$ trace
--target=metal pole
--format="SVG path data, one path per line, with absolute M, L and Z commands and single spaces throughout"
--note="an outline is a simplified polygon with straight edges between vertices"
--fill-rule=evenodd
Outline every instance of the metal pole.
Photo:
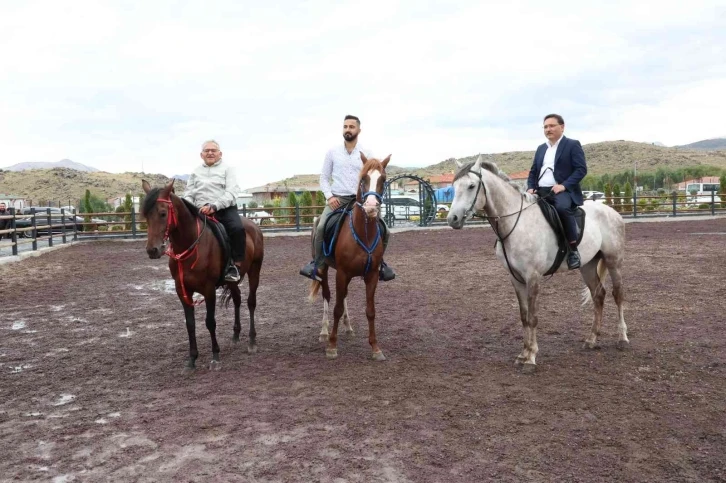
M 35 208 L 31 208 L 30 213 L 32 216 L 32 221 L 31 225 L 33 229 L 31 230 L 31 234 L 33 238 L 32 245 L 32 250 L 35 251 L 37 250 L 37 231 L 36 227 L 37 227 L 36 213 Z
M 300 231 L 300 206 L 298 201 L 296 201 L 295 206 L 295 217 L 296 231 Z
M 633 216 L 634 218 L 637 217 L 637 182 L 636 185 L 636 189 L 633 193 Z
M 18 254 L 17 239 L 16 216 L 15 210 L 13 208 L 12 212 L 13 218 L 11 221 L 11 229 L 12 227 L 13 231 L 11 234 L 11 240 L 13 244 L 12 247 L 12 255 L 16 256 Z
M 49 238 L 48 239 L 49 247 L 53 247 L 53 230 L 51 216 L 51 210 L 50 208 L 46 208 L 47 217 L 48 233 Z
M 61 228 L 62 236 L 62 243 L 64 244 L 67 242 L 66 237 L 66 222 L 67 222 L 65 214 L 65 209 L 61 207 L 61 214 L 62 224 Z
M 132 203 L 131 210 L 131 222 L 132 238 L 137 238 L 136 215 L 135 209 Z
M 711 190 L 711 212 L 712 216 L 715 216 L 715 191 L 713 190 Z
M 677 197 L 677 193 L 675 190 L 672 194 L 672 203 L 673 217 L 676 217 L 676 211 Z

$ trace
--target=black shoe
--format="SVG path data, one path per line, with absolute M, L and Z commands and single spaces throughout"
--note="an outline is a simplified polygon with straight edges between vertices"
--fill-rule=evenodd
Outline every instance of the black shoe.
M 395 279 L 395 272 L 382 260 L 379 272 L 379 281 L 389 281 Z
M 229 266 L 225 275 L 225 281 L 230 282 L 237 282 L 241 279 L 237 267 L 233 264 Z
M 320 282 L 322 279 L 319 274 L 316 266 L 315 261 L 311 261 L 299 271 L 300 274 L 306 277 Z
M 576 249 L 570 251 L 567 258 L 568 268 L 571 270 L 580 268 L 581 264 L 579 253 Z

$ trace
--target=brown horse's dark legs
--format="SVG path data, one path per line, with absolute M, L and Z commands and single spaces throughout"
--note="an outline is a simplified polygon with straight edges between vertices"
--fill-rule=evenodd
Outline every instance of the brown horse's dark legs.
M 238 343 L 240 340 L 241 326 L 240 311 L 241 299 L 241 295 L 240 290 L 238 285 L 234 283 L 229 283 L 229 288 L 233 302 L 235 311 L 233 339 L 232 339 L 234 343 Z
M 378 270 L 372 271 L 365 277 L 366 293 L 366 315 L 369 325 L 369 340 L 372 350 L 372 356 L 373 360 L 382 361 L 386 359 L 379 347 L 377 341 L 375 330 L 375 293 L 378 281 Z
M 205 321 L 211 337 L 213 355 L 210 368 L 214 369 L 219 362 L 219 355 L 220 349 L 216 337 L 216 324 L 215 315 L 216 295 L 214 291 L 213 291 L 205 296 L 205 301 L 207 312 Z
M 336 270 L 336 302 L 333 313 L 334 319 L 333 327 L 330 333 L 328 347 L 326 350 L 326 356 L 331 359 L 336 358 L 337 356 L 337 334 L 340 320 L 344 312 L 344 305 L 350 279 L 342 270 Z
M 249 291 L 247 303 L 250 319 L 248 353 L 256 353 L 257 351 L 254 315 L 256 307 L 256 292 L 258 287 L 261 267 L 260 263 L 253 263 L 250 267 L 248 274 Z
M 188 332 L 190 349 L 189 356 L 186 365 L 186 369 L 194 369 L 196 360 L 198 356 L 196 337 L 195 332 L 195 320 L 194 307 L 182 302 L 185 316 L 187 330 Z

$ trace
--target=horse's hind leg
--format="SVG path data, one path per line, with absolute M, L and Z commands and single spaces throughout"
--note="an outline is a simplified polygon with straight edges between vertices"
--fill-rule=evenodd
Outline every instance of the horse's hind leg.
M 334 318 L 333 327 L 328 340 L 328 346 L 326 350 L 326 356 L 330 359 L 337 358 L 337 335 L 339 323 L 344 310 L 344 301 L 347 295 L 348 287 L 351 279 L 345 273 L 340 270 L 336 270 L 336 302 L 333 313 Z
M 347 302 L 347 296 L 344 300 L 344 306 L 343 321 L 344 331 L 346 336 L 354 336 L 354 330 L 350 321 Z
M 599 257 L 595 257 L 580 269 L 583 280 L 587 286 L 584 296 L 584 305 L 591 300 L 593 304 L 594 312 L 594 318 L 590 336 L 585 340 L 583 348 L 588 349 L 598 349 L 597 338 L 600 334 L 602 321 L 604 302 L 606 291 L 602 284 L 602 278 L 605 268 L 604 263 Z
M 261 262 L 254 262 L 250 267 L 248 274 L 249 292 L 247 303 L 250 316 L 249 341 L 248 344 L 248 353 L 252 354 L 257 352 L 256 335 L 254 315 L 256 307 L 256 292 L 258 288 L 261 268 Z
M 212 351 L 213 355 L 210 364 L 210 370 L 218 370 L 220 367 L 220 360 L 219 356 L 220 350 L 216 337 L 216 322 L 215 318 L 216 300 L 216 294 L 213 287 L 205 296 L 205 301 L 207 312 L 205 321 L 211 337 L 212 345 Z
M 321 273 L 322 282 L 321 280 L 323 304 L 323 314 L 321 330 L 319 336 L 319 342 L 326 342 L 329 337 L 329 317 L 330 291 L 328 279 L 328 270 L 326 266 Z
M 240 312 L 241 302 L 241 294 L 239 286 L 236 283 L 232 282 L 228 284 L 228 285 L 231 296 L 233 301 L 234 307 L 234 318 L 233 337 L 232 339 L 235 344 L 239 343 L 240 339 L 241 327 L 241 316 Z
M 629 346 L 629 341 L 627 335 L 627 327 L 624 318 L 624 312 L 623 308 L 624 298 L 624 292 L 622 284 L 622 277 L 620 269 L 621 261 L 619 260 L 612 263 L 607 263 L 607 267 L 610 275 L 613 286 L 613 296 L 617 305 L 619 321 L 618 326 L 618 339 L 617 348 L 621 350 L 627 349 Z

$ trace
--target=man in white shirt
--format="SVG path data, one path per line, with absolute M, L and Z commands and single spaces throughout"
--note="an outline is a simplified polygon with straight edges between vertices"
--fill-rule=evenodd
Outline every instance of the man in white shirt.
M 584 203 L 580 183 L 587 173 L 587 168 L 584 152 L 579 141 L 567 138 L 563 135 L 565 126 L 564 118 L 557 114 L 548 114 L 544 119 L 543 127 L 547 142 L 539 146 L 535 154 L 528 180 L 528 193 L 536 193 L 545 200 L 554 205 L 560 217 L 570 248 L 567 260 L 569 269 L 575 269 L 580 267 L 580 258 L 576 247 L 577 239 L 577 227 L 574 215 L 574 209 Z
M 235 263 L 240 264 L 244 261 L 246 246 L 246 233 L 241 221 L 236 202 L 236 194 L 240 192 L 233 166 L 223 163 L 221 150 L 217 141 L 211 140 L 203 143 L 200 155 L 204 163 L 194 169 L 189 179 L 183 197 L 197 207 L 201 213 L 215 217 L 225 228 L 230 240 L 233 263 L 226 268 L 225 281 L 236 282 L 241 279 Z
M 360 132 L 360 120 L 355 116 L 347 115 L 344 120 L 343 132 L 344 144 L 334 147 L 327 152 L 320 177 L 320 185 L 327 202 L 319 220 L 315 237 L 315 259 L 300 270 L 300 274 L 309 278 L 320 281 L 319 271 L 324 267 L 324 259 L 323 250 L 325 221 L 332 212 L 342 206 L 346 206 L 355 199 L 359 188 L 359 175 L 363 165 L 360 154 L 362 150 L 368 159 L 373 157 L 370 152 L 358 146 L 358 136 Z M 388 281 L 396 278 L 393 270 L 382 261 L 378 278 L 383 281 Z M 385 230 L 383 241 L 384 250 L 388 244 L 389 238 L 389 231 Z

